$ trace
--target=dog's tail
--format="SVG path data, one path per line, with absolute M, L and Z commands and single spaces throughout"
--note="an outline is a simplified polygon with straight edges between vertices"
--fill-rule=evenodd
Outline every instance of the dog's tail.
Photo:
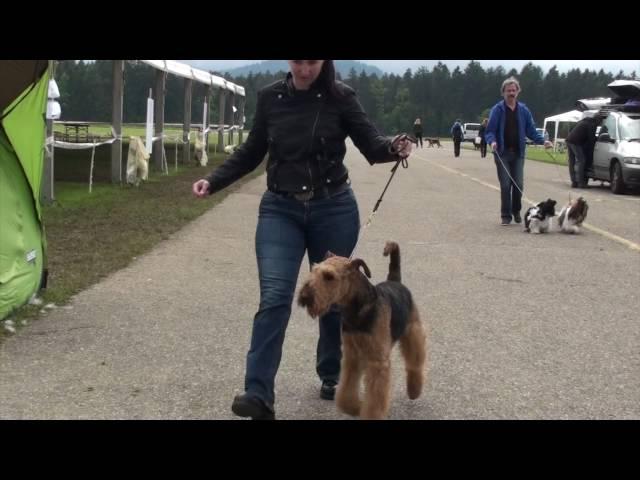
M 389 273 L 388 271 L 387 281 L 394 281 L 401 282 L 400 254 L 399 247 L 397 243 L 392 241 L 387 241 L 384 248 L 383 255 L 386 256 L 390 256 Z

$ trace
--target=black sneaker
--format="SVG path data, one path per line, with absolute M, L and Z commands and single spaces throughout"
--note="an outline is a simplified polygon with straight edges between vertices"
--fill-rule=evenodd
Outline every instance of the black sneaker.
M 275 420 L 275 412 L 270 408 L 260 399 L 254 396 L 250 396 L 245 393 L 245 394 L 235 396 L 231 408 L 233 413 L 241 417 L 249 417 L 253 420 Z
M 513 216 L 514 222 L 519 224 L 523 221 L 522 220 L 520 213 L 514 213 Z
M 327 380 L 322 382 L 322 385 L 320 391 L 320 398 L 327 400 L 334 400 L 335 396 L 335 393 L 337 382 L 333 380 Z
M 502 218 L 501 222 L 501 226 L 507 226 L 511 223 L 511 219 L 509 218 Z

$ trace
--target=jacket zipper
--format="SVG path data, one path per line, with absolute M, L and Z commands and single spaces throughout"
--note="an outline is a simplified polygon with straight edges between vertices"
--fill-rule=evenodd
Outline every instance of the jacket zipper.
M 309 174 L 310 182 L 310 190 L 313 191 L 313 185 L 314 187 L 312 172 L 311 170 L 309 158 L 313 151 L 313 143 L 315 135 L 316 126 L 319 118 L 320 110 L 321 109 L 319 109 L 316 115 L 312 129 L 311 141 L 310 144 L 309 153 L 307 156 L 307 166 Z

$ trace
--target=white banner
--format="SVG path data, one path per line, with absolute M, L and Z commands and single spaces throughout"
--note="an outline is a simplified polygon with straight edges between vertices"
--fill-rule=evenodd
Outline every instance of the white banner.
M 204 133 L 206 132 L 207 122 L 208 105 L 206 100 L 205 99 L 203 111 L 203 115 L 202 132 Z
M 152 98 L 148 98 L 147 105 L 146 131 L 146 140 L 145 147 L 147 155 L 151 155 L 153 146 L 153 133 L 154 123 L 153 119 L 154 111 L 154 101 Z

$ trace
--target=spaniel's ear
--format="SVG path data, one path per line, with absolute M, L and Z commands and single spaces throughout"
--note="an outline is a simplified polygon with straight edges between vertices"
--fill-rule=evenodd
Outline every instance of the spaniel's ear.
M 353 259 L 350 263 L 350 266 L 356 270 L 357 270 L 361 267 L 363 268 L 365 275 L 369 278 L 371 278 L 371 273 L 369 268 L 366 264 L 363 259 L 355 258 L 357 259 Z

